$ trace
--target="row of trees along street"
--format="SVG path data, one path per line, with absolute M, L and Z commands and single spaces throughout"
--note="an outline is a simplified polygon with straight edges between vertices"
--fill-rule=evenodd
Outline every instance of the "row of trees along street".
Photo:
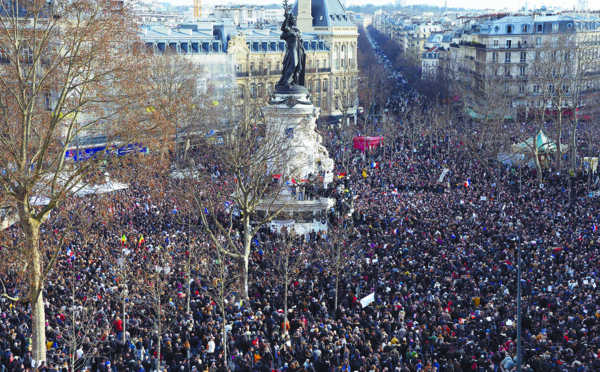
M 95 328 L 92 315 L 99 311 L 95 293 L 84 293 L 78 273 L 56 271 L 64 269 L 63 256 L 71 253 L 70 244 L 76 240 L 90 249 L 105 249 L 117 284 L 107 292 L 121 305 L 122 327 L 127 327 L 127 314 L 133 303 L 144 304 L 145 323 L 152 324 L 158 342 L 179 313 L 189 311 L 190 283 L 201 279 L 201 287 L 224 312 L 225 304 L 248 298 L 248 286 L 254 275 L 270 275 L 288 295 L 288 284 L 315 261 L 332 262 L 332 275 L 340 276 L 343 258 L 352 255 L 339 252 L 344 243 L 338 239 L 329 252 L 304 251 L 302 241 L 291 233 L 269 257 L 273 262 L 271 273 L 253 273 L 248 266 L 255 235 L 287 206 L 277 201 L 285 182 L 274 182 L 271 170 L 282 169 L 281 180 L 288 180 L 293 172 L 286 135 L 265 125 L 265 95 L 243 94 L 243 105 L 239 104 L 239 94 L 233 91 L 218 101 L 196 87 L 201 70 L 176 55 L 148 55 L 130 15 L 129 4 L 107 0 L 77 0 L 61 3 L 32 0 L 19 3 L 19 13 L 8 3 L 1 4 L 0 43 L 3 47 L 0 98 L 1 117 L 0 156 L 0 203 L 4 209 L 16 211 L 17 225 L 0 233 L 2 298 L 18 306 L 31 308 L 32 359 L 38 362 L 47 360 L 47 334 L 69 339 L 71 368 L 82 362 L 73 355 L 83 345 L 97 346 L 96 332 L 104 334 L 109 330 Z M 116 250 L 97 246 L 94 236 L 107 236 L 107 230 L 119 229 L 121 216 L 114 212 L 121 204 L 116 193 L 79 196 L 88 187 L 102 186 L 114 180 L 144 192 L 147 206 L 169 198 L 181 206 L 176 213 L 179 222 L 204 238 L 186 240 L 185 260 L 173 260 L 177 254 L 169 244 L 154 242 L 139 262 L 129 248 L 132 233 L 123 236 L 123 248 Z M 182 272 L 186 277 L 187 309 L 174 308 L 171 299 L 178 295 L 171 279 Z M 88 155 L 86 139 L 100 136 L 104 150 Z M 67 292 L 72 301 L 61 309 L 53 304 Z M 46 319 L 59 313 L 66 318 L 61 322 L 46 326 Z M 22 12 L 26 12 L 30 27 L 22 27 Z M 339 97 L 338 102 L 348 109 L 347 97 Z M 258 213 L 257 207 L 261 200 L 267 204 Z M 227 339 L 224 325 L 222 343 Z M 134 150 L 120 153 L 124 147 Z
M 106 249 L 103 260 L 111 260 L 116 286 L 106 292 L 122 305 L 123 321 L 133 303 L 144 305 L 144 322 L 152 325 L 158 342 L 177 315 L 190 310 L 176 307 L 171 299 L 181 293 L 189 298 L 193 281 L 224 311 L 225 304 L 246 299 L 251 282 L 266 275 L 279 285 L 283 296 L 288 296 L 291 282 L 318 262 L 335 282 L 336 302 L 339 278 L 345 274 L 344 268 L 355 260 L 357 248 L 348 242 L 352 232 L 342 220 L 333 226 L 321 251 L 313 252 L 291 230 L 264 259 L 272 261 L 272 271 L 257 272 L 250 265 L 250 257 L 258 254 L 254 241 L 274 218 L 284 213 L 287 203 L 279 197 L 293 173 L 291 153 L 285 133 L 265 124 L 265 96 L 244 94 L 242 102 L 235 91 L 215 102 L 210 93 L 195 89 L 201 71 L 185 60 L 173 55 L 149 55 L 140 40 L 126 3 L 103 0 L 77 0 L 59 3 L 29 0 L 17 12 L 9 2 L 1 4 L 0 45 L 4 47 L 0 78 L 0 205 L 16 211 L 17 226 L 0 232 L 2 295 L 11 305 L 31 308 L 32 359 L 46 361 L 46 333 L 67 336 L 72 352 L 84 343 L 100 342 L 88 336 L 108 329 L 94 329 L 89 315 L 98 311 L 94 293 L 84 293 L 76 273 L 63 271 L 70 267 L 62 261 L 72 240 L 96 249 Z M 439 94 L 429 98 L 403 94 L 384 67 L 375 62 L 373 52 L 361 34 L 359 100 L 365 110 L 356 127 L 341 126 L 329 139 L 349 144 L 354 134 L 385 134 L 387 146 L 396 146 L 399 138 L 408 139 L 415 151 L 423 139 L 457 152 L 489 168 L 490 174 L 499 175 L 498 155 L 509 150 L 511 145 L 543 130 L 560 143 L 566 131 L 569 139 L 568 169 L 577 168 L 576 154 L 598 148 L 595 122 L 579 122 L 583 116 L 595 117 L 596 97 L 588 91 L 586 67 L 591 62 L 584 49 L 565 41 L 562 48 L 545 50 L 553 64 L 528 52 L 541 93 L 523 98 L 532 102 L 543 100 L 571 108 L 571 117 L 533 108 L 524 114 L 509 105 L 513 93 L 497 89 L 498 84 L 466 86 L 457 71 L 446 70 L 452 94 Z M 143 195 L 139 203 L 176 204 L 173 216 L 189 230 L 184 252 L 178 252 L 166 241 L 145 245 L 137 232 L 127 231 L 121 250 L 97 246 L 95 238 L 122 227 L 122 215 L 112 212 L 120 206 L 119 194 L 78 196 L 82 188 L 107 184 L 107 175 Z M 71 320 L 46 328 L 47 311 L 61 295 L 69 295 L 71 304 L 60 311 Z M 85 138 L 102 137 L 104 150 L 87 157 L 82 152 Z M 133 235 L 146 250 L 142 260 L 129 250 Z M 572 65 L 557 62 L 571 60 L 576 53 L 584 57 L 576 76 Z M 340 108 L 349 107 L 348 89 L 341 89 L 337 100 Z M 410 101 L 406 111 L 397 110 L 397 95 Z M 176 274 L 187 278 L 181 290 L 172 284 Z M 482 119 L 475 120 L 465 113 L 467 108 L 475 109 Z M 115 153 L 129 144 L 135 150 L 119 156 Z M 560 172 L 566 167 L 557 157 L 553 169 Z M 543 180 L 541 164 L 536 159 L 538 180 Z M 29 25 L 23 28 L 21 10 L 27 14 Z M 227 323 L 223 324 L 221 342 L 226 343 Z M 345 152 L 338 164 L 351 166 Z M 146 206 L 155 219 L 164 218 Z M 286 118 L 269 118 L 286 124 Z M 72 356 L 69 364 L 79 363 Z
M 456 53 L 446 63 L 441 65 L 437 75 L 431 80 L 420 80 L 420 67 L 405 54 L 396 42 L 369 26 L 368 32 L 391 62 L 394 70 L 401 71 L 408 81 L 405 88 L 394 88 L 393 94 L 411 102 L 409 109 L 396 114 L 393 119 L 379 123 L 377 131 L 387 133 L 388 144 L 394 142 L 396 135 L 414 137 L 414 133 L 425 132 L 430 140 L 443 139 L 446 143 L 463 144 L 458 148 L 468 157 L 489 168 L 489 173 L 497 177 L 502 164 L 498 159 L 511 154 L 511 146 L 532 137 L 537 138 L 542 132 L 548 136 L 549 142 L 542 145 L 560 144 L 560 154 L 542 154 L 540 146 L 529 143 L 526 158 L 533 158 L 538 181 L 543 182 L 545 173 L 567 175 L 583 167 L 581 157 L 598 156 L 598 127 L 596 123 L 600 97 L 595 73 L 597 64 L 593 50 L 575 34 L 558 35 L 540 47 L 530 48 L 520 53 L 520 59 L 528 64 L 519 76 L 511 76 L 499 59 L 478 67 L 478 77 L 468 71 L 474 71 L 476 61 L 457 60 Z M 362 43 L 362 60 L 367 62 L 365 72 L 375 69 L 383 70 L 384 79 L 389 77 L 374 57 L 374 53 L 368 41 Z M 367 85 L 360 86 L 359 95 L 367 113 L 367 107 L 373 100 L 369 96 L 374 81 L 379 82 L 381 78 L 372 76 Z M 396 101 L 387 103 L 388 112 L 394 112 Z M 387 95 L 387 88 L 383 85 L 383 96 Z M 519 78 L 520 85 L 511 82 Z M 473 66 L 459 67 L 470 62 Z M 365 115 L 365 122 L 371 118 Z M 393 130 L 386 130 L 391 125 Z

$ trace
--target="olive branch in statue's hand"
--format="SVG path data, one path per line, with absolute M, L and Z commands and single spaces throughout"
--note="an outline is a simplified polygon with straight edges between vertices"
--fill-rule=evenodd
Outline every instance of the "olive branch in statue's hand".
M 288 17 L 290 13 L 291 9 L 291 5 L 288 4 L 288 0 L 283 0 L 283 5 L 285 21 L 287 22 L 287 21 L 289 17 Z

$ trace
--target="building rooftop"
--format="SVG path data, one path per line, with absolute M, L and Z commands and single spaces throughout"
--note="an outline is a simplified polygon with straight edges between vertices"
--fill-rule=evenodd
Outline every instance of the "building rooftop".
M 312 0 L 311 5 L 311 12 L 313 19 L 313 27 L 354 27 L 354 24 L 346 12 L 345 8 L 342 5 L 339 0 Z M 292 13 L 297 16 L 298 14 L 298 0 L 296 1 L 292 8 Z

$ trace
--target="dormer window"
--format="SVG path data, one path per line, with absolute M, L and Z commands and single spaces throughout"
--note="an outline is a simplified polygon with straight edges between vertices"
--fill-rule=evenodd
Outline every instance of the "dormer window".
M 528 33 L 528 25 L 522 25 L 522 33 Z
M 507 33 L 509 34 L 513 32 L 513 27 L 512 25 L 508 25 L 507 28 Z
M 543 26 L 542 24 L 538 24 L 537 27 L 537 32 L 543 32 Z

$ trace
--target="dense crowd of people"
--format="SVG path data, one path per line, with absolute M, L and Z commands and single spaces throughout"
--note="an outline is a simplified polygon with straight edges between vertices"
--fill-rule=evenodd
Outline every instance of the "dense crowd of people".
M 345 228 L 356 256 L 349 260 L 347 270 L 339 278 L 338 305 L 335 309 L 335 279 L 324 262 L 306 266 L 300 279 L 290 283 L 289 322 L 284 323 L 281 287 L 265 278 L 269 263 L 263 259 L 277 243 L 277 235 L 262 231 L 251 255 L 249 299 L 232 301 L 225 308 L 227 360 L 223 359 L 223 316 L 218 304 L 204 291 L 205 279 L 194 268 L 187 298 L 186 246 L 205 243 L 206 238 L 177 213 L 177 205 L 168 195 L 162 200 L 149 200 L 143 189 L 134 187 L 118 192 L 110 208 L 117 218 L 111 225 L 94 222 L 92 228 L 69 243 L 68 250 L 50 274 L 44 294 L 47 320 L 48 359 L 40 368 L 46 371 L 86 370 L 106 372 L 174 371 L 264 371 L 323 372 L 335 370 L 358 371 L 510 371 L 516 368 L 516 242 L 520 240 L 523 260 L 522 363 L 525 371 L 600 371 L 600 318 L 598 200 L 587 196 L 588 176 L 580 172 L 572 182 L 573 196 L 569 204 L 569 183 L 561 178 L 548 177 L 541 188 L 531 168 L 520 174 L 510 165 L 501 167 L 500 185 L 478 163 L 465 161 L 441 143 L 424 140 L 413 145 L 405 138 L 365 154 L 355 152 L 351 164 L 332 186 L 355 201 L 352 215 L 334 217 L 331 232 Z M 1 368 L 10 372 L 32 370 L 30 314 L 29 305 L 2 299 L 0 328 Z M 144 288 L 150 282 L 140 273 L 158 247 L 167 247 L 172 270 L 165 290 L 171 316 L 165 323 L 158 343 L 157 319 Z M 16 295 L 18 278 L 16 271 L 2 274 L 9 295 Z M 317 249 L 328 236 L 323 232 L 308 234 L 302 243 Z M 342 145 L 333 132 L 328 135 L 332 156 L 340 158 Z M 364 308 L 359 300 L 375 290 L 375 301 Z M 126 280 L 131 291 L 124 304 L 120 289 Z M 44 242 L 51 243 L 57 231 L 45 228 Z M 444 168 L 449 170 L 441 183 L 437 181 Z M 93 205 L 95 197 L 84 202 Z
M 138 184 L 106 196 L 90 196 L 69 201 L 65 209 L 85 210 L 91 223 L 85 231 L 74 231 L 48 276 L 43 294 L 46 317 L 47 361 L 32 360 L 31 309 L 27 303 L 9 300 L 22 294 L 22 279 L 18 270 L 0 273 L 6 296 L 0 299 L 0 371 L 14 372 L 38 370 L 45 372 L 257 372 L 467 372 L 514 371 L 520 358 L 524 372 L 600 371 L 600 230 L 600 201 L 587 195 L 600 176 L 581 170 L 568 179 L 547 168 L 543 184 L 538 183 L 534 168 L 502 164 L 493 175 L 486 166 L 468 158 L 458 144 L 439 139 L 399 137 L 365 153 L 350 149 L 343 132 L 324 130 L 325 143 L 337 164 L 335 181 L 328 190 L 314 185 L 294 190 L 303 198 L 331 197 L 339 200 L 330 217 L 329 232 L 311 232 L 295 243 L 317 251 L 335 236 L 346 236 L 347 266 L 336 278 L 327 260 L 307 263 L 290 283 L 287 307 L 281 284 L 265 276 L 273 263 L 266 258 L 282 243 L 281 235 L 264 228 L 252 242 L 248 298 L 228 296 L 224 308 L 207 288 L 215 281 L 200 268 L 209 257 L 191 256 L 191 247 L 209 244 L 198 217 L 180 212 L 174 187 L 159 195 Z M 517 264 L 519 248 L 522 253 L 522 355 L 517 355 Z M 42 245 L 56 244 L 67 225 L 64 219 L 50 218 L 42 230 Z M 392 103 L 405 108 L 419 98 L 412 89 Z M 214 183 L 225 182 L 226 174 L 208 166 Z M 17 242 L 21 237 L 18 225 L 5 231 Z M 373 293 L 373 303 L 360 301 Z M 101 216 L 108 211 L 112 217 L 109 222 Z

